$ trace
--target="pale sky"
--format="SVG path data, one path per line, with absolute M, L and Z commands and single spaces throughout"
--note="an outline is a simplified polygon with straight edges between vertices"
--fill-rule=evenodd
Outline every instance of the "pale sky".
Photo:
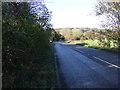
M 90 15 L 93 14 L 93 9 L 95 6 L 97 2 L 96 0 L 46 0 L 46 5 L 49 10 L 52 11 L 52 18 L 51 23 L 52 23 L 54 28 L 58 28 L 71 27 L 84 27 L 95 28 L 99 28 L 101 27 L 97 24 L 101 24 L 98 22 L 100 21 L 98 17 L 94 15 Z

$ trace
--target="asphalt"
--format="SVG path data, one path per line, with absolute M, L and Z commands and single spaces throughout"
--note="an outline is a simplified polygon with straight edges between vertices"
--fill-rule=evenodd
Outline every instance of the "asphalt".
M 56 64 L 58 73 L 57 77 L 58 83 L 58 88 L 118 88 L 119 79 L 118 81 L 119 76 L 118 74 L 120 69 L 118 60 L 119 62 L 118 54 L 116 54 L 105 51 L 89 48 L 76 45 L 68 44 L 69 43 L 58 42 L 54 42 L 55 46 L 55 50 Z

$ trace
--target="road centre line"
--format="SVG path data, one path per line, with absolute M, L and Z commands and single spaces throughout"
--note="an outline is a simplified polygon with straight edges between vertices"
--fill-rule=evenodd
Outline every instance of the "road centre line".
M 80 51 L 78 52 L 84 53 L 86 52 Z
M 92 57 L 95 58 L 99 60 L 112 66 L 116 68 L 120 69 L 120 67 L 116 65 L 103 60 L 95 56 Z M 86 52 L 80 51 L 78 52 L 84 53 Z M 89 53 L 88 55 L 90 55 Z
M 112 66 L 120 69 L 120 67 L 116 65 L 103 60 L 97 57 L 93 56 L 95 58 L 99 60 L 108 64 Z

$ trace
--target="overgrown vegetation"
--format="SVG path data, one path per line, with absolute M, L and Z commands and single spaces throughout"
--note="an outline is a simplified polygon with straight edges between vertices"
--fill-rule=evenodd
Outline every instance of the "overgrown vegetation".
M 4 88 L 36 88 L 40 87 L 47 88 L 51 88 L 55 87 L 55 80 L 54 65 L 54 61 L 53 50 L 52 50 L 50 45 L 49 40 L 51 36 L 52 28 L 50 23 L 49 23 L 51 16 L 51 14 L 46 7 L 42 2 L 37 3 L 33 2 L 29 3 L 21 2 L 6 2 L 2 3 L 2 38 L 2 49 L 2 68 L 3 74 L 2 79 L 3 77 L 2 86 Z

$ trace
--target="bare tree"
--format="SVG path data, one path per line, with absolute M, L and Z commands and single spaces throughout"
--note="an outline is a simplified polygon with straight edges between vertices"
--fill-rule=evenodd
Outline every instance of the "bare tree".
M 101 15 L 105 16 L 105 20 L 102 24 L 102 27 L 113 30 L 117 31 L 120 30 L 120 2 L 99 2 L 95 9 L 96 14 L 97 16 Z

